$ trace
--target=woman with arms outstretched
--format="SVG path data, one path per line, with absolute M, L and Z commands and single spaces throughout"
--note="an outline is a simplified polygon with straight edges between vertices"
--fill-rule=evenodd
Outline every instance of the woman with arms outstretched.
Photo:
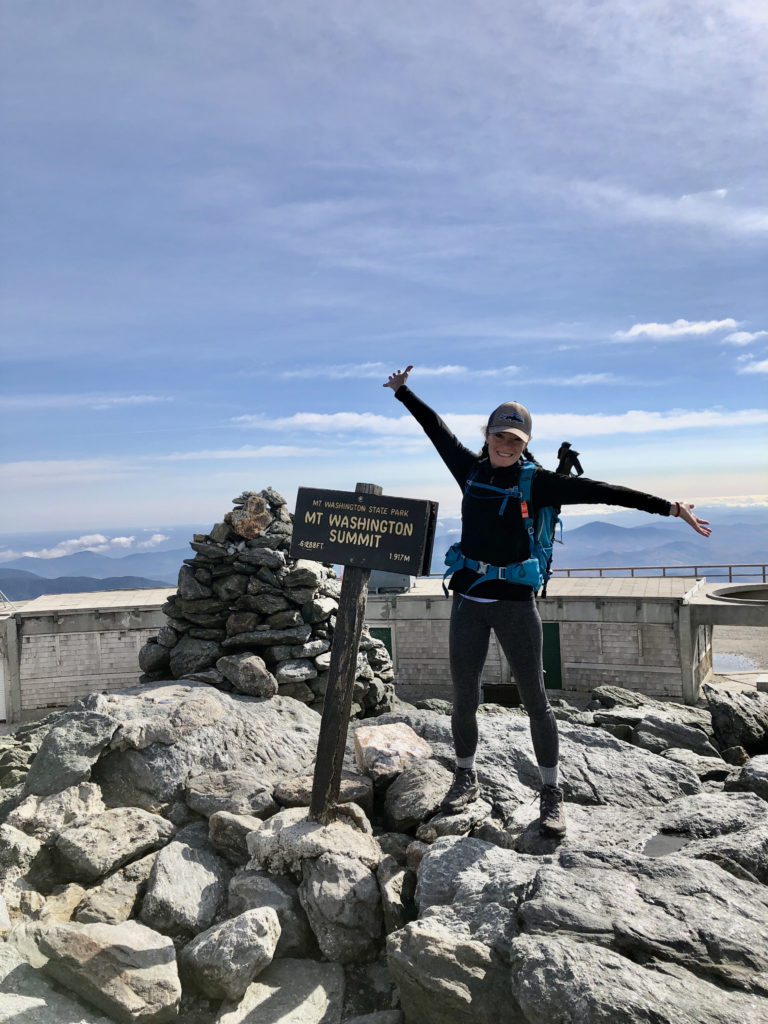
M 456 813 L 478 797 L 475 757 L 478 740 L 477 711 L 480 700 L 480 679 L 493 629 L 511 668 L 530 722 L 533 746 L 542 780 L 539 823 L 541 833 L 562 838 L 566 829 L 559 775 L 558 726 L 545 692 L 542 658 L 542 624 L 535 601 L 535 586 L 506 579 L 509 569 L 529 559 L 531 552 L 518 493 L 511 493 L 519 482 L 524 461 L 534 461 L 527 448 L 532 432 L 531 414 L 517 402 L 505 402 L 491 413 L 485 429 L 485 444 L 479 456 L 460 443 L 441 418 L 406 386 L 411 367 L 393 372 L 385 383 L 417 420 L 463 491 L 461 548 L 449 586 L 454 595 L 448 640 L 453 692 L 452 731 L 456 758 L 454 780 L 440 807 L 447 813 Z M 701 535 L 710 536 L 709 524 L 695 515 L 691 503 L 667 500 L 634 490 L 580 477 L 561 476 L 537 466 L 532 479 L 529 515 L 535 518 L 536 509 L 569 504 L 600 503 L 623 506 L 661 515 L 679 517 Z

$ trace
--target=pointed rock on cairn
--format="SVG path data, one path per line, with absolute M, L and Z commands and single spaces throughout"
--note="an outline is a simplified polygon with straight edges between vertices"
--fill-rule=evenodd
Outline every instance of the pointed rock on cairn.
M 234 509 L 207 534 L 195 534 L 190 545 L 196 554 L 181 565 L 177 592 L 163 605 L 168 624 L 142 647 L 138 660 L 147 681 L 171 677 L 200 680 L 223 690 L 265 698 L 279 692 L 321 711 L 327 685 L 330 655 L 341 584 L 331 566 L 288 556 L 293 524 L 284 499 L 270 487 L 258 492 L 246 491 L 233 501 Z M 390 711 L 395 700 L 391 660 L 385 646 L 364 628 L 360 643 L 352 717 L 364 717 Z

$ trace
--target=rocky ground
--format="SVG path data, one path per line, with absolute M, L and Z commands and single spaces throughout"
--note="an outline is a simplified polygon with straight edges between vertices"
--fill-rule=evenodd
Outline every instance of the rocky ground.
M 448 706 L 435 701 L 352 722 L 338 820 L 324 827 L 309 820 L 307 811 L 320 716 L 305 703 L 279 694 L 257 697 L 190 680 L 165 680 L 119 693 L 91 694 L 63 713 L 0 740 L 0 1021 L 21 1024 L 98 1024 L 181 1020 L 188 1024 L 444 1024 L 550 1024 L 556 1022 L 707 1024 L 768 1020 L 768 695 L 706 691 L 707 707 L 660 704 L 619 688 L 600 687 L 587 710 L 558 704 L 569 829 L 566 841 L 543 840 L 535 827 L 538 781 L 525 714 L 484 705 L 478 766 L 482 798 L 462 815 L 438 814 L 452 763 Z

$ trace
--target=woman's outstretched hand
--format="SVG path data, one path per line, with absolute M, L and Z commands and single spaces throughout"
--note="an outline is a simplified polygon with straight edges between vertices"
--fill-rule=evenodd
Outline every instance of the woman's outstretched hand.
M 678 502 L 672 502 L 672 509 L 671 514 L 680 518 L 690 525 L 698 534 L 709 537 L 711 533 L 711 529 L 708 522 L 700 518 L 693 513 L 694 506 L 692 503 Z
M 413 367 L 412 365 L 408 365 L 404 371 L 398 370 L 393 372 L 382 386 L 389 387 L 394 391 L 406 383 L 409 374 Z

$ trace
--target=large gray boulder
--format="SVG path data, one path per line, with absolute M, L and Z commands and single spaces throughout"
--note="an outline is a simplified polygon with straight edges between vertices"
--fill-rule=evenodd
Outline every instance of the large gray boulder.
M 31 794 L 19 803 L 6 817 L 6 823 L 22 830 L 44 842 L 49 840 L 77 819 L 100 814 L 106 810 L 99 787 L 90 782 L 82 782 L 45 797 Z
M 210 998 L 236 1000 L 242 997 L 252 980 L 272 962 L 280 933 L 280 924 L 274 908 L 266 907 L 246 911 L 237 917 L 225 921 L 205 931 L 184 947 L 180 956 L 180 967 L 182 974 L 188 976 L 194 985 Z
M 316 714 L 295 701 L 277 696 L 267 701 L 227 694 L 202 684 L 159 683 L 117 693 L 92 695 L 85 699 L 94 706 L 106 709 L 121 723 L 114 739 L 96 767 L 95 776 L 109 805 L 132 805 L 183 820 L 186 810 L 185 791 L 190 775 L 234 771 L 249 775 L 265 787 L 271 787 L 284 776 L 309 771 L 314 759 L 320 720 Z
M 288 808 L 271 817 L 260 830 L 249 834 L 247 842 L 252 857 L 249 867 L 268 871 L 273 874 L 301 877 L 303 861 L 313 860 L 326 854 L 352 857 L 372 869 L 376 867 L 381 857 L 381 851 L 371 833 L 369 823 L 366 829 L 350 823 L 353 819 L 337 820 L 327 825 L 321 825 L 309 819 L 307 808 Z
M 78 820 L 61 831 L 55 840 L 54 849 L 59 871 L 64 879 L 92 882 L 121 867 L 125 864 L 161 847 L 170 841 L 175 832 L 174 826 L 162 817 L 139 808 L 124 807 L 107 809 L 98 815 Z
M 58 925 L 44 932 L 39 941 L 41 952 L 49 958 L 43 970 L 64 986 L 104 1011 L 120 1024 L 161 1024 L 176 1019 L 181 996 L 175 953 L 172 941 L 133 920 L 119 925 L 73 923 Z
M 383 923 L 381 900 L 377 879 L 371 869 L 350 856 L 325 854 L 316 859 L 305 861 L 299 895 L 323 955 L 328 959 L 340 963 L 373 961 L 378 955 Z
M 255 654 L 245 652 L 238 654 L 230 655 L 220 658 L 216 663 L 216 667 L 229 681 L 238 693 L 259 697 L 271 697 L 277 692 L 278 684 L 274 676 L 267 668 L 263 659 Z
M 11 943 L 0 943 L 0 1024 L 114 1024 L 114 1018 L 105 1016 L 97 1009 L 89 1010 L 75 996 L 71 997 L 54 985 L 38 969 L 32 968 Z
M 647 714 L 632 730 L 632 743 L 655 753 L 661 753 L 671 748 L 686 748 L 704 757 L 717 758 L 720 752 L 712 743 L 706 731 L 698 726 L 671 720 L 659 714 Z
M 711 714 L 714 733 L 721 749 L 742 745 L 751 756 L 768 754 L 768 694 L 757 691 L 748 691 L 736 693 L 706 684 L 702 691 Z
M 80 901 L 74 912 L 74 919 L 82 923 L 96 923 L 117 924 L 122 923 L 132 917 L 140 897 L 143 893 L 157 855 L 152 853 L 126 866 L 104 879 L 101 885 L 89 889 Z
M 414 762 L 397 776 L 387 790 L 385 800 L 385 814 L 387 826 L 390 830 L 403 832 L 417 827 L 421 822 L 437 813 L 441 802 L 452 783 L 452 772 L 435 760 L 431 758 Z
M 186 803 L 191 809 L 208 818 L 217 812 L 224 811 L 235 814 L 244 814 L 264 818 L 271 816 L 278 808 L 272 797 L 272 785 L 265 782 L 260 774 L 252 770 L 233 769 L 222 771 L 204 771 L 191 774 L 184 787 Z
M 271 876 L 261 871 L 243 870 L 236 873 L 230 880 L 226 910 L 228 915 L 236 916 L 253 909 L 272 908 L 277 915 L 281 930 L 274 957 L 310 957 L 317 954 L 317 944 L 299 897 L 298 886 L 285 876 Z
M 732 1024 L 736 1021 L 765 1021 L 767 1008 L 759 997 L 727 990 L 687 972 L 682 976 L 638 964 L 607 948 L 565 936 L 534 936 L 522 935 L 512 943 L 512 984 L 520 1013 L 519 1024 L 551 1024 L 555 1021 L 602 1022 L 607 1024 Z M 512 1024 L 513 1018 L 508 1016 L 504 1019 Z
M 645 1022 L 658 1019 L 642 1009 L 637 963 L 653 964 L 654 972 L 646 980 L 653 1006 L 663 1003 L 666 979 L 680 978 L 680 985 L 670 987 L 670 1012 L 681 1009 L 686 984 L 692 993 L 713 991 L 711 1021 L 727 1020 L 727 1014 L 751 1006 L 751 1019 L 768 1019 L 768 943 L 768 891 L 765 886 L 737 878 L 713 864 L 677 855 L 654 858 L 616 848 L 563 849 L 548 856 L 523 855 L 472 839 L 440 839 L 427 851 L 419 867 L 417 897 L 419 918 L 388 937 L 388 961 L 401 993 L 406 1020 L 479 1022 L 506 1021 L 525 1024 L 555 1020 L 579 1020 Z M 588 986 L 589 971 L 574 980 L 572 965 L 584 945 L 584 964 L 594 963 L 594 1017 L 569 1010 L 569 984 Z M 616 994 L 617 1015 L 612 1017 L 600 973 L 607 970 L 621 989 L 622 970 L 627 968 L 627 1005 Z M 538 1011 L 533 993 L 548 984 L 553 993 Z M 551 966 L 545 970 L 547 944 L 556 939 L 574 946 L 552 949 Z M 699 1008 L 694 995 L 689 1005 Z M 719 1000 L 716 993 L 731 990 Z
M 768 802 L 768 755 L 759 755 L 752 758 L 728 779 L 725 786 L 726 790 L 744 790 L 753 792 L 764 800 Z
M 559 726 L 562 781 L 567 801 L 589 805 L 611 804 L 630 808 L 663 806 L 680 797 L 701 791 L 701 782 L 694 772 L 667 759 L 624 742 L 602 730 L 560 722 Z M 476 764 L 482 793 L 506 823 L 512 820 L 517 807 L 529 804 L 542 783 L 533 751 L 528 718 L 522 713 L 483 714 L 478 720 L 480 739 Z M 404 721 L 431 744 L 437 759 L 450 770 L 454 761 L 449 718 L 436 712 L 404 710 L 381 716 L 376 722 Z
M 86 701 L 76 702 L 75 709 L 62 714 L 49 729 L 31 766 L 26 779 L 26 788 L 29 793 L 39 796 L 46 796 L 58 792 L 90 778 L 91 768 L 112 739 L 119 723 L 108 714 L 87 708 Z
M 274 961 L 248 988 L 242 999 L 237 1004 L 223 1003 L 215 1024 L 265 1024 L 272 1021 L 284 1024 L 341 1024 L 344 990 L 344 970 L 339 964 L 318 962 L 309 960 L 284 959 Z
M 211 850 L 175 840 L 159 852 L 153 865 L 139 916 L 146 925 L 168 935 L 187 937 L 198 934 L 211 926 L 225 898 L 231 872 L 225 861 Z

